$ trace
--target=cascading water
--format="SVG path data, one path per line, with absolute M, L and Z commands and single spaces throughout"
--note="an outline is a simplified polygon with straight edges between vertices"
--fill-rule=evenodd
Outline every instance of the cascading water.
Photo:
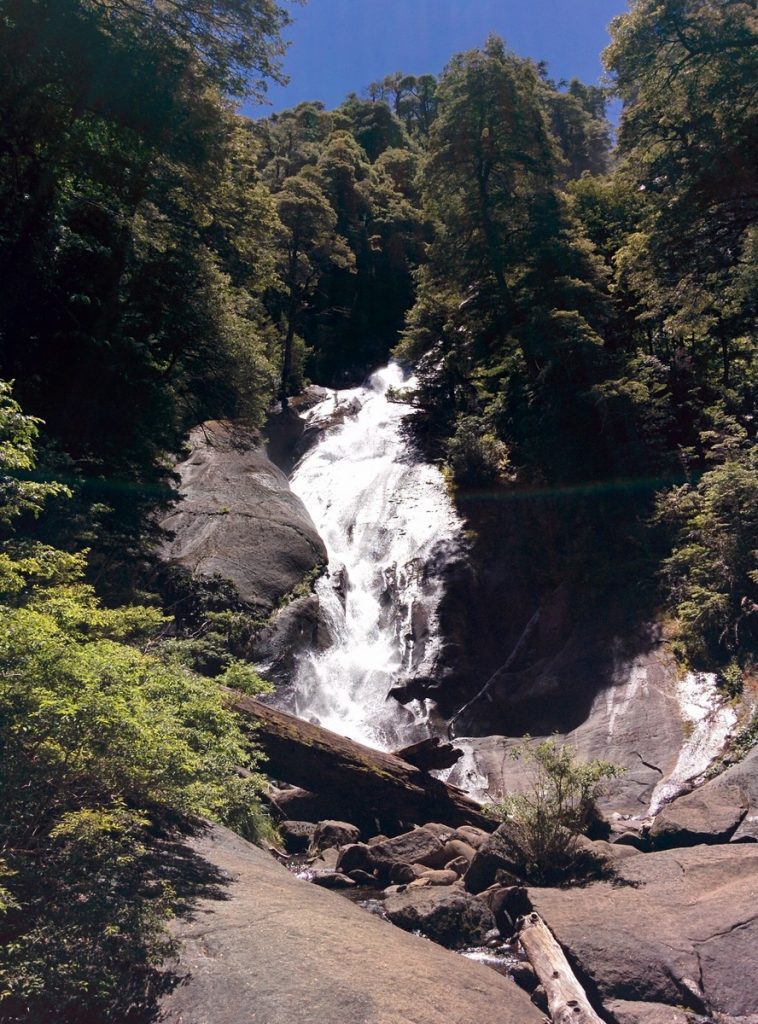
M 300 462 L 291 480 L 291 488 L 303 500 L 328 548 L 329 568 L 315 588 L 332 640 L 327 650 L 303 655 L 298 664 L 289 701 L 296 714 L 375 747 L 387 749 L 418 740 L 433 731 L 430 705 L 413 703 L 413 713 L 386 697 L 391 686 L 401 677 L 431 672 L 439 647 L 437 613 L 443 589 L 438 570 L 443 553 L 446 558 L 461 545 L 462 527 L 438 469 L 422 460 L 406 436 L 403 423 L 413 409 L 394 389 L 413 386 L 396 364 L 375 372 L 365 387 L 332 393 L 306 414 L 312 427 L 324 426 L 324 434 Z

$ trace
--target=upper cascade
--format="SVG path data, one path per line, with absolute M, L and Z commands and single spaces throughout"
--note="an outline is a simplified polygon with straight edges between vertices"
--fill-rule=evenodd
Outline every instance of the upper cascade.
M 390 749 L 422 738 L 434 731 L 429 703 L 414 704 L 415 714 L 386 696 L 399 677 L 431 674 L 439 649 L 437 610 L 444 590 L 439 569 L 461 548 L 463 527 L 438 468 L 423 461 L 407 434 L 405 422 L 412 410 L 405 393 L 415 384 L 395 363 L 374 373 L 364 387 L 332 392 L 306 414 L 310 425 L 326 427 L 318 443 L 302 458 L 291 479 L 292 490 L 303 500 L 328 550 L 328 571 L 317 583 L 316 590 L 332 640 L 327 650 L 300 657 L 290 698 L 295 714 L 374 747 Z

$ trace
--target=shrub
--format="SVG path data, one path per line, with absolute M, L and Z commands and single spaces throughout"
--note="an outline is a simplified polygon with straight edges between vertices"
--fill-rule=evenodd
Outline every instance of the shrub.
M 126 1018 L 158 964 L 172 948 L 163 926 L 173 904 L 173 893 L 155 851 L 158 833 L 167 826 L 208 818 L 227 822 L 252 839 L 265 824 L 258 800 L 263 779 L 255 773 L 256 757 L 216 684 L 190 671 L 178 658 L 164 655 L 154 638 L 164 630 L 166 620 L 154 607 L 105 608 L 84 580 L 85 557 L 8 536 L 0 551 L 0 832 L 0 1019 L 54 1022 Z M 10 525 L 26 512 L 40 513 L 45 495 L 60 489 L 15 480 L 14 472 L 33 470 L 34 420 L 28 420 L 0 386 L 0 524 Z M 221 681 L 250 690 L 259 683 L 250 668 L 232 661 Z
M 505 444 L 486 428 L 482 421 L 476 416 L 460 416 L 456 423 L 455 433 L 447 442 L 446 453 L 449 466 L 457 483 L 474 486 L 493 483 L 506 473 L 508 462 L 508 452 Z
M 618 777 L 624 770 L 612 763 L 599 760 L 576 762 L 572 749 L 550 738 L 534 746 L 525 744 L 514 749 L 511 756 L 527 761 L 531 769 L 529 784 L 525 792 L 508 795 L 501 803 L 493 805 L 489 812 L 509 824 L 509 835 L 523 856 L 527 880 L 535 884 L 550 884 L 570 876 L 579 866 L 579 850 L 578 837 L 586 832 L 596 813 L 595 802 L 603 779 Z

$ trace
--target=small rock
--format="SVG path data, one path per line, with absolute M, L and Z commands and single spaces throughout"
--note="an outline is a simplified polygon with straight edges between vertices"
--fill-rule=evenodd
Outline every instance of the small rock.
M 603 1006 L 618 1024 L 689 1024 L 692 1019 L 683 1009 L 665 1004 L 621 1000 L 615 999 L 604 1002 Z
M 459 857 L 450 861 L 444 865 L 445 870 L 452 870 L 459 876 L 463 876 L 468 868 L 469 864 L 465 857 Z
M 356 883 L 346 875 L 337 872 L 321 871 L 314 874 L 310 880 L 315 884 L 330 889 L 348 889 L 356 887 Z
M 429 869 L 422 865 L 418 864 L 410 864 L 399 861 L 389 864 L 382 864 L 381 873 L 386 875 L 391 882 L 406 884 L 412 883 L 425 875 Z
M 374 865 L 370 849 L 367 845 L 361 844 L 350 844 L 340 849 L 338 858 L 334 868 L 347 874 L 355 870 L 361 870 L 371 873 Z
M 331 847 L 321 851 L 320 855 L 309 862 L 310 868 L 315 871 L 334 871 L 338 870 L 338 861 L 340 852 L 336 847 Z
M 446 861 L 462 857 L 469 863 L 473 860 L 476 852 L 475 848 L 463 841 L 454 839 L 449 841 L 445 844 L 444 850 Z
M 391 896 L 385 901 L 385 910 L 389 919 L 395 924 L 409 931 L 419 930 L 430 938 L 450 948 L 482 943 L 486 935 L 494 926 L 494 918 L 486 904 L 465 892 L 448 888 L 430 887 L 415 890 L 410 888 L 404 893 Z
M 425 823 L 422 827 L 424 830 L 430 832 L 438 838 L 444 843 L 451 839 L 455 831 L 452 827 L 441 823 L 433 822 L 431 823 Z
M 361 869 L 356 869 L 348 872 L 348 877 L 354 881 L 358 886 L 365 887 L 375 887 L 379 884 L 377 878 L 373 875 Z
M 327 847 L 339 847 L 359 842 L 360 836 L 360 829 L 349 823 L 333 820 L 326 820 L 319 822 L 315 831 L 312 843 L 314 850 L 320 850 Z
M 431 867 L 443 866 L 444 860 L 444 846 L 440 839 L 427 829 L 420 828 L 371 846 L 371 855 L 376 863 L 403 861 L 407 863 L 418 863 Z
M 627 831 L 611 838 L 612 845 L 630 847 L 642 852 L 646 852 L 650 846 L 638 832 L 631 831 Z
M 442 869 L 426 869 L 420 879 L 428 881 L 430 885 L 437 886 L 444 886 L 451 885 L 457 881 L 459 876 L 455 871 Z
M 463 842 L 474 848 L 475 850 L 479 848 L 486 839 L 488 839 L 490 834 L 484 830 L 473 826 L 464 825 L 457 828 L 452 834 L 451 839 Z
M 380 833 L 379 835 L 374 836 L 367 841 L 367 846 L 373 846 L 387 841 L 389 837 Z

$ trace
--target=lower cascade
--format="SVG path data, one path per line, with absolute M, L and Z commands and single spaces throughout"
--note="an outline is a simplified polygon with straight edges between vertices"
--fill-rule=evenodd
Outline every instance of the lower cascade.
M 328 569 L 315 587 L 332 642 L 323 652 L 308 652 L 300 657 L 289 701 L 295 714 L 374 747 L 389 749 L 423 738 L 434 731 L 433 708 L 428 701 L 403 708 L 386 695 L 400 677 L 431 674 L 439 648 L 437 612 L 444 589 L 439 570 L 461 546 L 463 525 L 452 504 L 441 471 L 421 459 L 408 435 L 406 421 L 412 409 L 403 392 L 414 385 L 394 363 L 374 373 L 364 387 L 331 392 L 306 414 L 310 426 L 325 428 L 317 444 L 303 457 L 291 479 L 292 490 L 303 500 L 328 548 Z

